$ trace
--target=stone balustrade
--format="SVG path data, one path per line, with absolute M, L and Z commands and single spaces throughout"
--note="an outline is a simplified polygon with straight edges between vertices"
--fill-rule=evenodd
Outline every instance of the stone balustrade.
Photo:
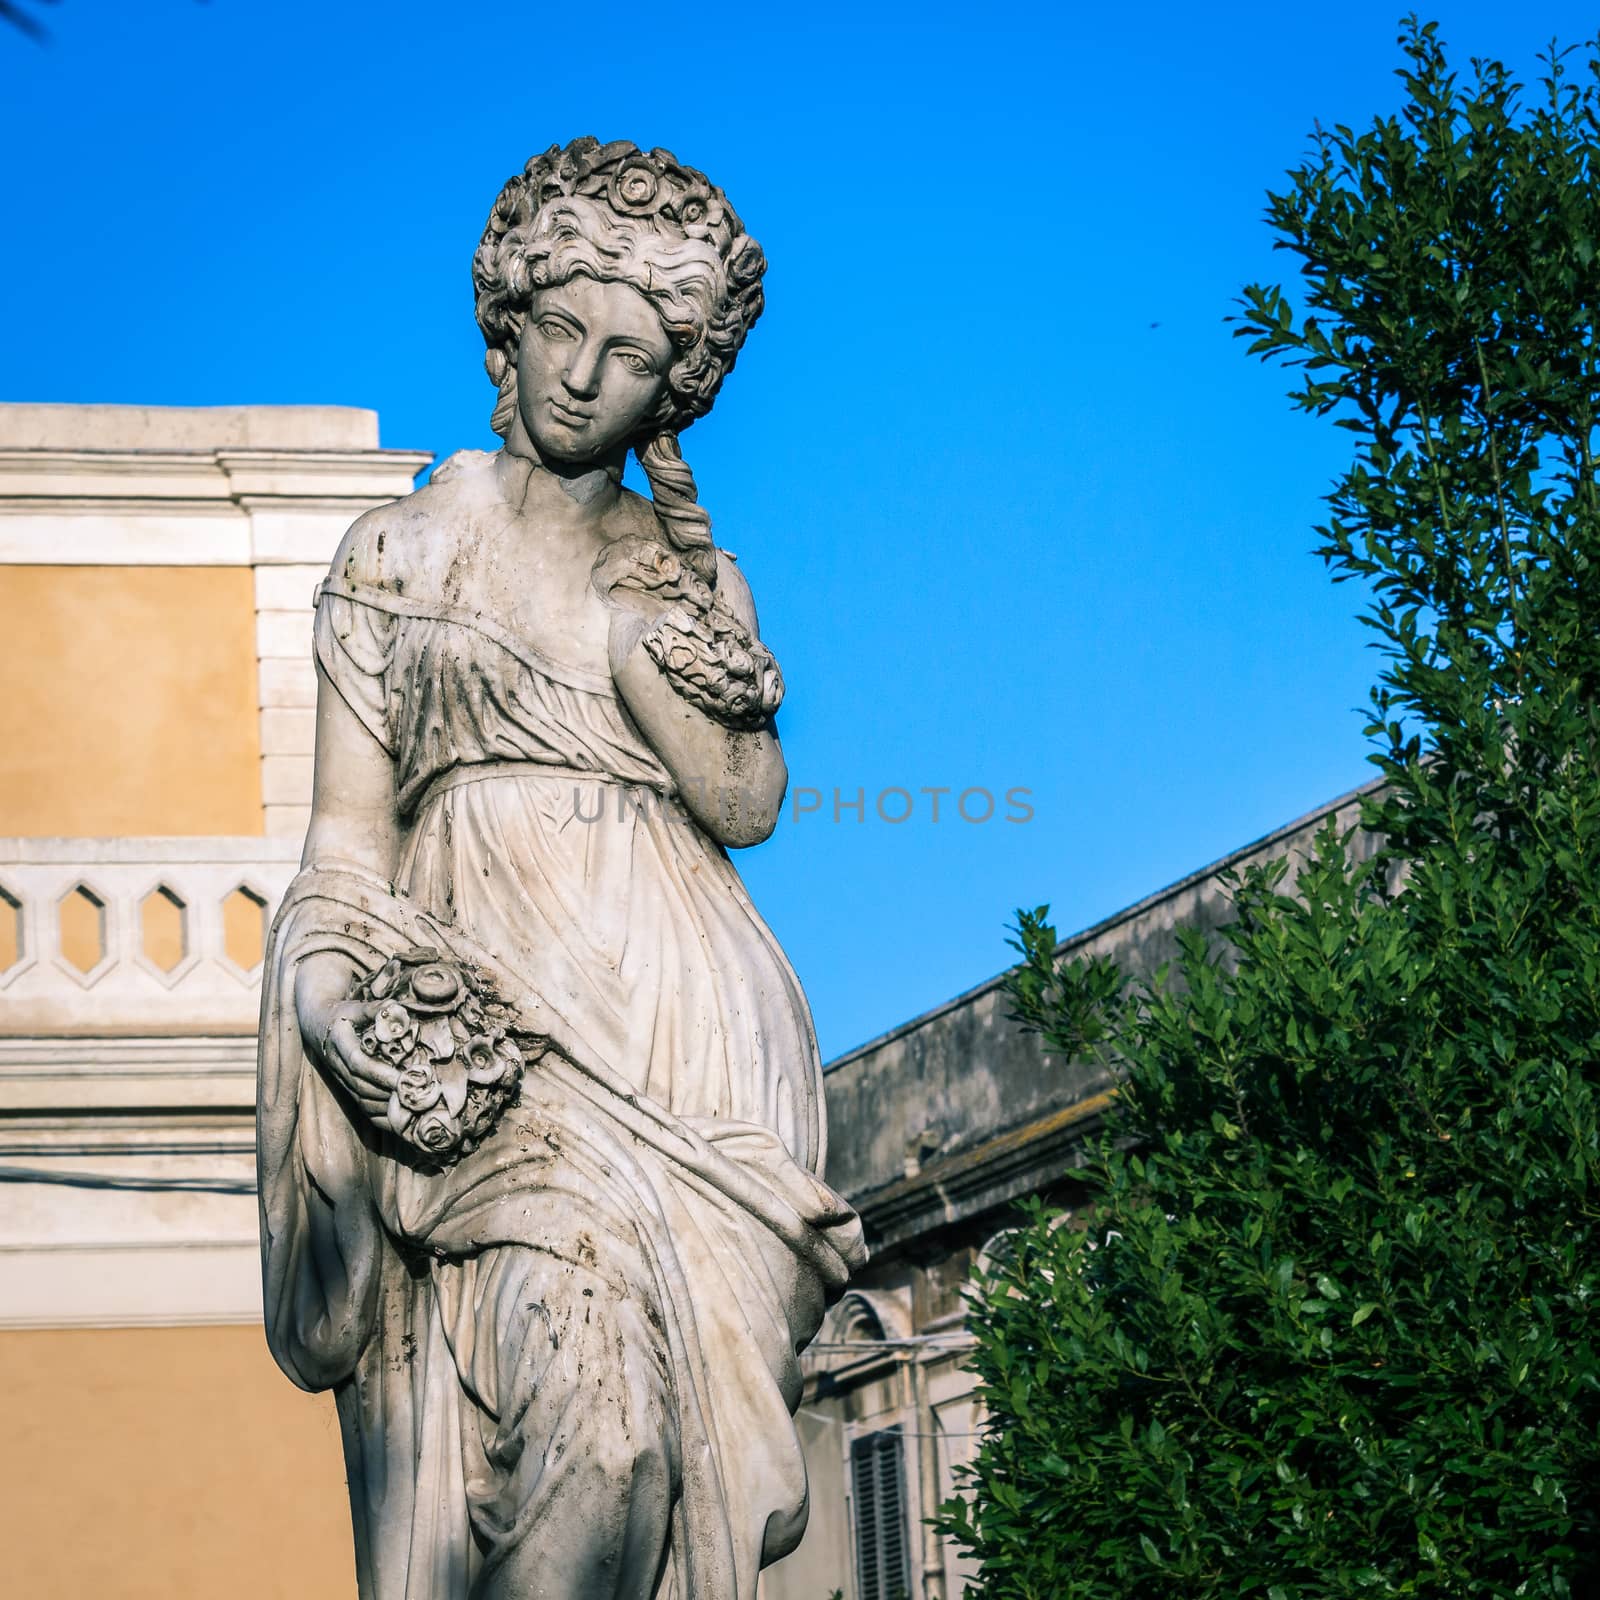
M 0 838 L 0 1035 L 253 1035 L 258 1017 L 262 954 L 271 917 L 298 864 L 299 840 L 279 837 L 54 839 Z

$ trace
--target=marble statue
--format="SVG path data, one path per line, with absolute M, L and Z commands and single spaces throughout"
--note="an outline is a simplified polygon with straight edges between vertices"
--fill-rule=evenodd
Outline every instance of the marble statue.
M 738 566 L 715 546 L 679 436 L 709 409 L 763 303 L 764 256 L 720 190 L 664 150 L 582 139 L 534 158 L 499 193 L 472 267 L 502 450 L 455 455 L 417 492 L 356 521 L 318 594 L 314 648 L 319 680 L 314 807 L 302 865 L 272 928 L 262 1001 L 258 1134 L 267 1337 L 278 1363 L 301 1388 L 334 1390 L 348 1468 L 361 1600 L 753 1600 L 758 1570 L 795 1547 L 806 1523 L 806 1476 L 791 1417 L 801 1389 L 797 1355 L 863 1255 L 859 1219 L 820 1178 L 826 1148 L 819 1057 L 801 987 L 726 854 L 770 835 L 788 780 L 773 721 L 784 689 Z M 649 479 L 650 499 L 621 487 L 629 449 Z

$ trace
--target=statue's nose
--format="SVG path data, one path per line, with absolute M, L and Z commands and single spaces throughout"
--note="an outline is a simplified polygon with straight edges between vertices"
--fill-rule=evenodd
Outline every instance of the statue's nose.
M 598 394 L 600 383 L 600 370 L 601 352 L 584 344 L 577 349 L 563 376 L 565 385 L 576 398 L 591 399 Z

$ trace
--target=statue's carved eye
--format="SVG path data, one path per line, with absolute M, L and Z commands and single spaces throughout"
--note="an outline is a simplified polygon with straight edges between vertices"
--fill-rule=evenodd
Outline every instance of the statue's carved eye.
M 649 362 L 643 356 L 636 352 L 625 350 L 618 352 L 619 359 L 631 371 L 640 375 L 647 375 L 651 370 Z
M 574 336 L 573 332 L 564 322 L 554 318 L 545 318 L 537 325 L 542 335 L 553 341 L 570 341 Z

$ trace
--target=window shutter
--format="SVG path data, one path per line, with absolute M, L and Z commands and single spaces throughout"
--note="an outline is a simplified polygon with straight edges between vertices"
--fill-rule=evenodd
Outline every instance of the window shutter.
M 910 1600 L 910 1577 L 903 1466 L 903 1438 L 899 1426 L 855 1439 L 850 1449 L 855 1522 L 857 1600 Z

